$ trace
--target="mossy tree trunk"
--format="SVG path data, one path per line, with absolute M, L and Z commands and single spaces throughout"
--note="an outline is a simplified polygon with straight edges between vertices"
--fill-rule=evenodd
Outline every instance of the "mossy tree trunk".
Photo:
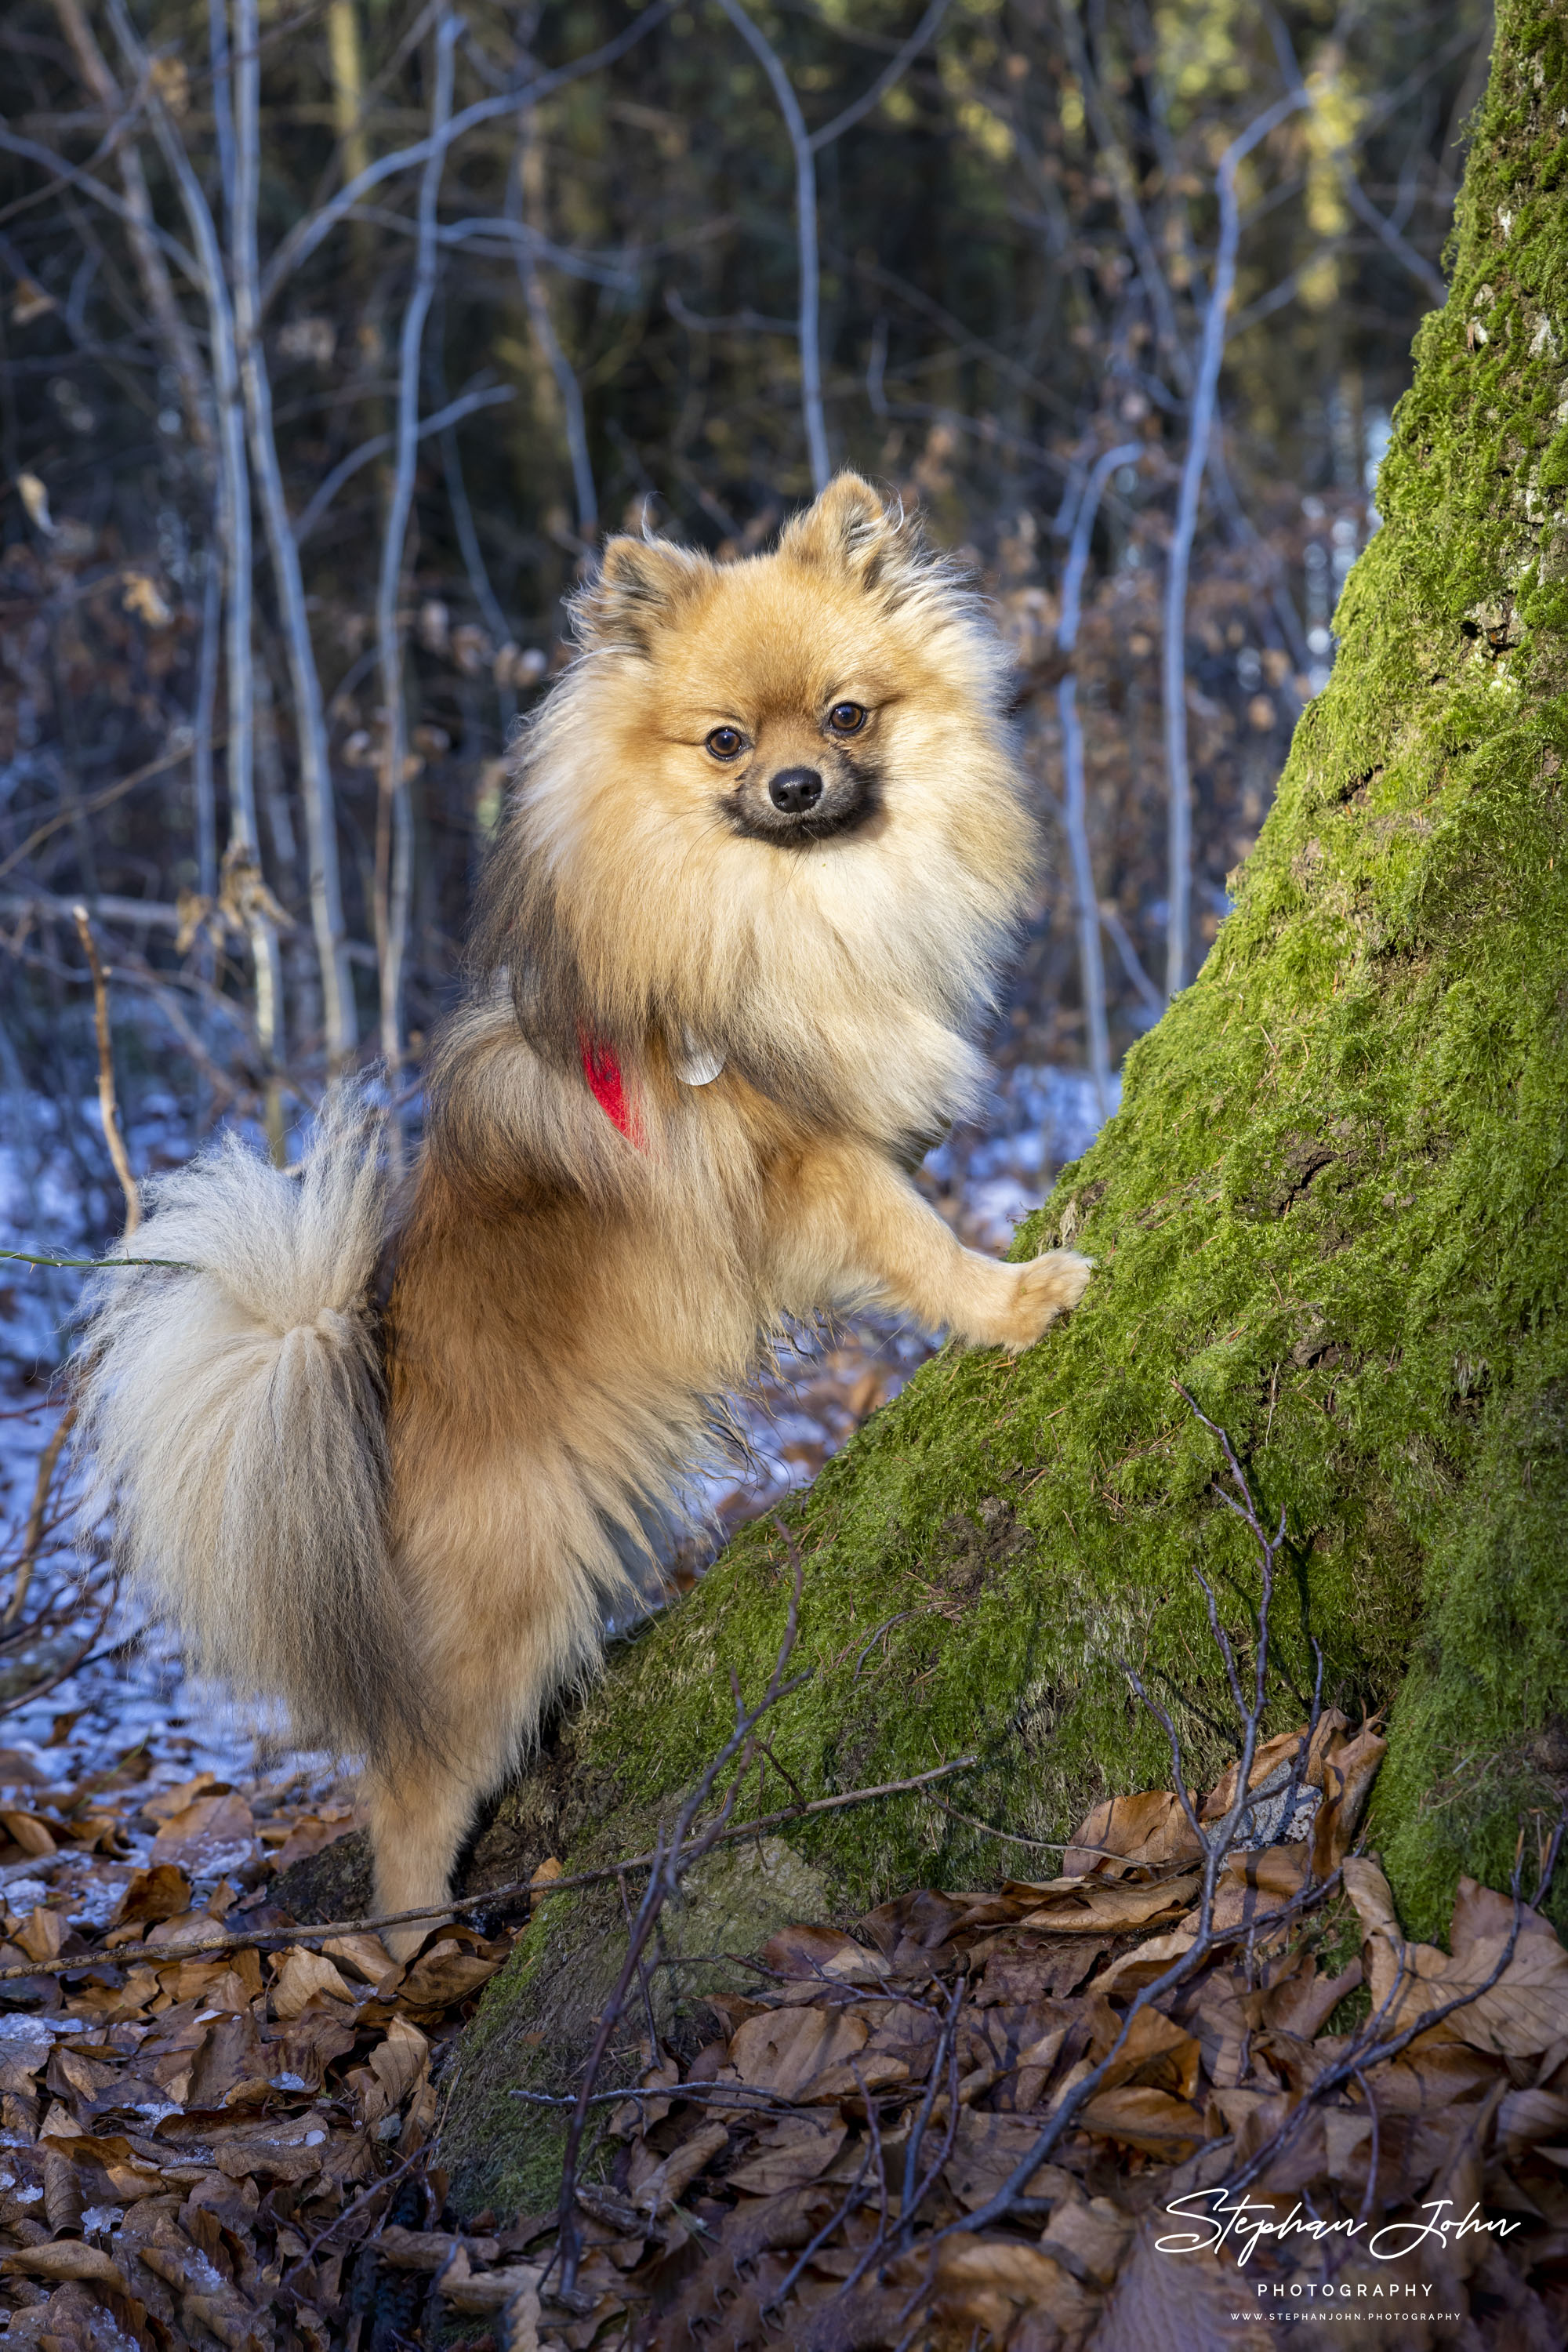
M 806 1565 L 798 1663 L 816 1671 L 772 1727 L 778 1759 L 813 1794 L 896 1778 L 968 1751 L 984 1760 L 952 1793 L 964 1811 L 1041 1838 L 1063 1837 L 1100 1794 L 1169 1781 L 1163 1737 L 1130 1695 L 1121 1662 L 1131 1658 L 1176 1714 L 1194 1780 L 1221 1767 L 1228 1713 L 1192 1568 L 1204 1563 L 1238 1625 L 1258 1591 L 1249 1540 L 1215 1497 L 1215 1447 L 1174 1391 L 1179 1379 L 1241 1447 L 1268 1511 L 1287 1511 L 1290 1561 L 1277 1623 L 1278 1728 L 1304 1711 L 1314 1636 L 1325 1652 L 1327 1697 L 1351 1712 L 1393 1704 L 1393 1745 L 1373 1823 L 1411 1928 L 1439 1931 L 1458 1869 L 1506 1877 L 1522 1813 L 1556 1803 L 1568 1758 L 1568 22 L 1555 0 L 1503 0 L 1489 89 L 1471 144 L 1447 308 L 1426 320 L 1377 494 L 1384 523 L 1345 586 L 1333 679 L 1302 719 L 1276 803 L 1204 971 L 1130 1058 L 1121 1112 L 1018 1236 L 1016 1255 L 1070 1241 L 1100 1264 L 1084 1307 L 1021 1361 L 946 1351 L 831 1465 L 790 1515 Z M 576 1867 L 641 1850 L 728 1729 L 731 1668 L 751 1696 L 766 1681 L 789 1596 L 785 1544 L 763 1523 L 741 1538 L 689 1598 L 626 1646 L 506 1806 L 489 1851 Z M 615 1896 L 555 1904 L 493 1987 L 467 2039 L 445 2147 L 472 2202 L 547 2199 L 556 2139 L 505 2095 L 512 2084 L 566 2079 L 613 1967 L 619 1911 Z M 1051 1864 L 908 1798 L 834 1817 L 706 1867 L 679 1931 L 687 1953 L 750 1949 L 783 1915 L 855 1912 L 908 1885 L 978 1884 Z

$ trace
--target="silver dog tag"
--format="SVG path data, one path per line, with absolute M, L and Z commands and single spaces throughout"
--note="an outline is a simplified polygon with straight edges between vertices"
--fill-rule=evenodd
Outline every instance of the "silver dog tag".
M 685 1031 L 682 1042 L 683 1050 L 676 1061 L 677 1073 L 684 1083 L 692 1087 L 705 1086 L 715 1079 L 724 1068 L 724 1056 L 705 1046 Z

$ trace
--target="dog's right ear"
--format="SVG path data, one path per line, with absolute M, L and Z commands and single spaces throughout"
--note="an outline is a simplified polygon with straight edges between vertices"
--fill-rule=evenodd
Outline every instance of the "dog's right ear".
M 656 630 L 671 625 L 698 590 L 710 567 L 703 557 L 664 540 L 616 536 L 607 541 L 598 572 L 573 599 L 572 612 L 578 641 L 586 648 L 621 647 L 647 655 Z
M 779 553 L 848 578 L 892 608 L 944 577 L 945 567 L 925 544 L 917 517 L 898 502 L 889 506 L 869 482 L 849 471 L 837 475 L 808 509 L 793 519 L 780 537 Z

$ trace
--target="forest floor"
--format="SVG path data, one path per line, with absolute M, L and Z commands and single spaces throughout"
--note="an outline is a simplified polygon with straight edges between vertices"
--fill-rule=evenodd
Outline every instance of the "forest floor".
M 1264 2342 L 1305 2316 L 1380 2327 L 1379 2342 L 1551 2352 L 1568 2332 L 1568 1954 L 1525 1899 L 1550 1857 L 1534 1854 L 1519 1900 L 1463 1883 L 1447 1953 L 1403 1943 L 1376 1861 L 1349 1849 L 1384 1741 L 1333 1715 L 1263 1748 L 1205 1925 L 1196 1835 L 1173 1791 L 1101 1806 L 1055 1877 L 956 1894 L 911 1889 L 848 1929 L 802 1921 L 751 1957 L 746 1990 L 707 1996 L 670 2039 L 647 2039 L 641 1987 L 610 2021 L 633 2067 L 616 2092 L 563 2082 L 602 2123 L 576 2175 L 570 2279 L 558 2212 L 454 2215 L 439 2164 L 439 2118 L 463 2021 L 529 1922 L 530 1894 L 433 1927 L 413 1964 L 399 1967 L 364 1924 L 297 1928 L 283 1873 L 353 1827 L 344 1792 L 294 1769 L 237 1788 L 205 1770 L 176 1782 L 147 1738 L 106 1771 L 75 1776 L 57 1746 L 1 1750 L 0 2295 L 11 2342 L 46 2351 L 393 2352 L 441 2343 L 477 2352 L 689 2347 L 1150 2352 Z M 1236 1806 L 1235 1772 L 1195 1810 L 1208 1826 Z

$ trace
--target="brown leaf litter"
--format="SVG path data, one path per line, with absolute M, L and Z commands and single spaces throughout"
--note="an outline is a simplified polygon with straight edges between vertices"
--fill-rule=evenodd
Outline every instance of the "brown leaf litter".
M 1190 2352 L 1275 2341 L 1305 2313 L 1377 2325 L 1379 2343 L 1549 2352 L 1568 2336 L 1568 1952 L 1535 1911 L 1464 1880 L 1446 1950 L 1405 1942 L 1376 1860 L 1350 1849 L 1384 1740 L 1330 1712 L 1316 1728 L 1258 1747 L 1240 1838 L 1219 1880 L 1213 1949 L 1198 1947 L 1201 1848 L 1177 1791 L 1153 1791 L 1096 1807 L 1053 1878 L 962 1895 L 911 1889 L 846 1929 L 802 1923 L 763 1947 L 750 1992 L 713 1995 L 673 2047 L 637 2050 L 629 2022 L 576 2208 L 584 2252 L 571 2295 L 560 2298 L 555 2214 L 458 2218 L 447 2207 L 437 2125 L 441 2060 L 508 1943 L 447 1922 L 405 1969 L 367 1932 L 263 1954 L 192 1948 L 237 1913 L 215 1862 L 255 1883 L 270 1857 L 309 1851 L 333 1809 L 253 1808 L 244 1792 L 194 1782 L 139 1807 L 135 1790 L 12 1794 L 31 1834 L 113 1856 L 116 1822 L 155 1830 L 151 1859 L 106 1861 L 122 1883 L 110 1926 L 88 1932 L 47 1903 L 4 1917 L 5 1962 L 81 1958 L 80 1969 L 0 1986 L 0 2284 L 13 2341 L 45 2351 L 394 2352 L 438 2341 L 478 2352 L 752 2352 L 780 2346 L 805 2352 Z M 1043 2126 L 1101 2070 L 1046 2158 L 1030 2166 Z M 1206 1825 L 1234 1804 L 1234 1774 L 1192 1809 Z M 1136 2007 L 1150 1983 L 1195 1952 L 1190 1974 Z

